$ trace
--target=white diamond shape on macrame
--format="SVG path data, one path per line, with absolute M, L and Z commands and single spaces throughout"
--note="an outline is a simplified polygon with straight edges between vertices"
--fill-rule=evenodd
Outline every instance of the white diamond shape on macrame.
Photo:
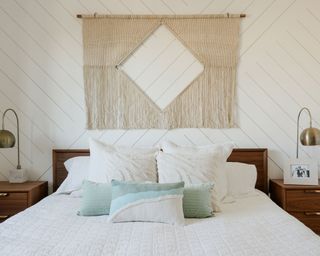
M 179 96 L 202 72 L 204 68 L 203 64 L 185 47 L 165 25 L 162 25 L 157 29 L 130 55 L 118 66 L 151 100 L 158 107 L 163 110 Z

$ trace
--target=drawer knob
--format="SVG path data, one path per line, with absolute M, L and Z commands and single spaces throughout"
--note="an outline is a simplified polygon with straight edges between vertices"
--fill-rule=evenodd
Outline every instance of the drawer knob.
M 0 193 L 0 197 L 4 197 L 8 196 L 8 193 Z
M 305 193 L 320 193 L 320 190 L 305 190 Z
M 5 219 L 9 217 L 8 215 L 0 215 L 0 219 Z
M 320 212 L 305 212 L 305 215 L 308 216 L 320 216 Z

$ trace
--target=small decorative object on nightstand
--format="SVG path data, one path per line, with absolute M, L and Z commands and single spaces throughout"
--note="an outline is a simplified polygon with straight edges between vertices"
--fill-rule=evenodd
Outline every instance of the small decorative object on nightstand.
M 18 184 L 13 184 L 5 181 L 1 181 L 0 184 L 0 223 L 17 213 L 24 210 L 29 207 L 33 205 L 48 195 L 48 182 L 44 181 L 29 181 L 24 183 Z
M 12 183 L 22 183 L 26 181 L 27 179 L 27 175 L 26 170 L 21 168 L 20 159 L 20 149 L 19 128 L 19 119 L 17 113 L 12 109 L 6 109 L 3 114 L 2 119 L 2 130 L 0 130 L 0 148 L 11 148 L 15 146 L 16 141 L 15 137 L 9 130 L 5 130 L 5 124 L 4 126 L 5 117 L 6 113 L 10 111 L 15 115 L 17 124 L 17 159 L 18 161 L 17 168 L 9 171 L 9 181 Z
M 319 178 L 318 175 L 318 170 L 317 161 L 312 159 L 290 159 L 287 163 L 287 164 L 284 170 L 284 184 L 306 185 L 318 185 Z
M 301 185 L 284 185 L 283 180 L 278 179 L 274 180 L 270 180 L 270 191 L 271 199 L 286 211 L 298 219 L 311 229 L 316 233 L 320 235 L 320 185 L 311 186 Z

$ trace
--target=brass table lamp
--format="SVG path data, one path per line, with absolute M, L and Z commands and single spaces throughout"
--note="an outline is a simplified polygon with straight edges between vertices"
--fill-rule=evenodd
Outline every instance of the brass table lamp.
M 303 130 L 300 135 L 300 140 L 301 144 L 307 146 L 311 146 L 320 145 L 320 130 L 312 127 L 312 118 L 311 113 L 309 109 L 305 107 L 303 107 L 299 112 L 297 122 L 297 135 L 296 154 L 296 158 L 300 157 L 299 156 L 299 125 L 301 113 L 305 110 L 308 112 L 309 117 L 310 127 Z
M 5 130 L 5 117 L 7 113 L 7 112 L 12 111 L 16 118 L 17 124 L 17 145 L 18 163 L 16 169 L 17 170 L 11 170 L 9 174 L 9 181 L 12 183 L 21 183 L 26 181 L 27 179 L 26 171 L 25 170 L 21 168 L 20 159 L 20 147 L 19 126 L 19 119 L 17 113 L 12 109 L 6 109 L 3 114 L 2 119 L 2 130 L 0 130 L 0 148 L 11 148 L 15 146 L 16 139 L 13 133 L 8 130 Z

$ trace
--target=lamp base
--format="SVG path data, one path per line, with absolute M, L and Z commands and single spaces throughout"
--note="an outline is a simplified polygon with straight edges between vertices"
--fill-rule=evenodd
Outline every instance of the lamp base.
M 26 169 L 14 169 L 9 171 L 9 182 L 12 183 L 22 183 L 26 182 L 28 178 L 27 177 L 27 173 Z

